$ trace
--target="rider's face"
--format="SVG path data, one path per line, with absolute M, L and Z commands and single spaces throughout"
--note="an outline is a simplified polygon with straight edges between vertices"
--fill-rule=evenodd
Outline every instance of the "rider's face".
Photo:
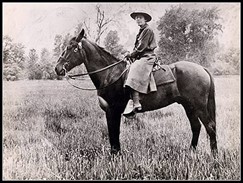
M 137 15 L 135 18 L 136 21 L 139 26 L 143 26 L 146 22 L 144 16 L 140 15 Z

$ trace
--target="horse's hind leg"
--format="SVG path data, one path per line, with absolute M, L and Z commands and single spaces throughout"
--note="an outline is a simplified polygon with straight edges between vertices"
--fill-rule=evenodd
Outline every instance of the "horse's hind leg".
M 216 131 L 216 122 L 210 118 L 208 113 L 206 109 L 205 112 L 201 112 L 199 115 L 200 120 L 201 120 L 204 125 L 206 129 L 206 131 L 210 139 L 210 144 L 211 150 L 213 154 L 217 153 L 217 148 Z
M 195 112 L 192 106 L 188 104 L 183 104 L 184 110 L 185 108 L 186 113 L 191 125 L 192 135 L 193 133 L 191 144 L 191 148 L 196 149 L 198 142 L 198 140 L 200 132 L 201 126 L 200 122 L 198 118 L 198 116 L 196 116 Z

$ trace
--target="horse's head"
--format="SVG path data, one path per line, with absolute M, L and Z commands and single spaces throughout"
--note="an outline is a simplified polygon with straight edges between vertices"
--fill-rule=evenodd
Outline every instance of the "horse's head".
M 65 49 L 59 58 L 56 65 L 55 70 L 58 76 L 63 76 L 69 71 L 75 67 L 82 64 L 83 63 L 85 58 L 84 53 L 84 52 L 82 49 L 82 45 L 81 41 L 84 35 L 84 29 L 82 29 L 78 36 L 71 39 L 68 46 Z

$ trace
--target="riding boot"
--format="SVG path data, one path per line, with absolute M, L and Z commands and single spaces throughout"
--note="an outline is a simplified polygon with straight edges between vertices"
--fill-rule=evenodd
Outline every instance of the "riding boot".
M 134 90 L 132 92 L 133 106 L 133 110 L 136 111 L 141 111 L 142 110 L 142 106 L 139 101 L 139 92 L 138 92 Z

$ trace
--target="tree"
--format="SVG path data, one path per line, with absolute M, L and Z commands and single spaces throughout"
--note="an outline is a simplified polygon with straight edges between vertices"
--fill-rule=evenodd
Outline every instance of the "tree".
M 55 62 L 52 57 L 50 52 L 45 48 L 44 47 L 41 51 L 40 58 L 39 58 L 37 53 L 35 49 L 30 49 L 28 58 L 27 59 L 27 64 L 26 68 L 28 77 L 28 79 L 34 80 L 35 79 L 39 80 L 40 79 L 53 79 L 57 78 L 57 77 L 54 71 Z
M 52 56 L 51 58 L 51 53 L 45 48 L 44 48 L 41 50 L 40 63 L 42 74 L 42 79 L 55 79 L 57 77 L 55 71 L 54 73 L 55 61 L 54 63 Z
M 192 11 L 178 7 L 172 7 L 169 11 L 167 10 L 164 16 L 159 19 L 158 24 L 158 30 L 160 31 L 159 50 L 159 54 L 164 60 L 165 63 L 169 63 L 177 61 L 186 59 L 190 61 L 198 63 L 204 66 L 209 66 L 213 59 L 213 57 L 217 50 L 218 46 L 216 36 L 221 29 L 223 25 L 216 23 L 220 18 L 218 14 L 218 8 L 205 9 L 201 11 L 197 10 L 192 10 Z
M 27 75 L 28 79 L 32 80 L 37 79 L 41 79 L 42 77 L 42 69 L 40 64 L 39 63 L 39 57 L 36 50 L 34 49 L 30 49 L 29 52 L 29 54 L 27 58 L 27 66 L 26 64 Z
M 113 30 L 109 31 L 109 32 L 105 38 L 104 42 L 105 48 L 106 49 L 112 54 L 116 57 L 120 57 L 118 56 L 124 52 L 123 46 L 119 44 L 118 44 L 120 39 L 119 39 L 117 31 L 112 31 Z
M 13 40 L 8 36 L 4 36 L 3 41 L 3 63 L 5 64 L 9 62 L 11 55 L 11 50 L 13 50 L 13 42 L 12 44 Z
M 111 18 L 107 18 L 106 19 L 104 10 L 101 10 L 101 6 L 100 5 L 96 5 L 97 15 L 96 21 L 97 27 L 97 36 L 95 42 L 99 44 L 100 42 L 100 38 L 101 36 L 108 27 L 107 26 L 109 23 L 113 21 L 114 20 L 110 17 Z
M 45 65 L 47 62 L 48 64 L 48 62 L 50 59 L 50 52 L 46 49 L 48 48 L 42 48 L 41 53 L 40 60 L 43 65 Z
M 230 48 L 226 50 L 224 50 L 218 54 L 216 58 L 214 63 L 212 64 L 212 68 L 213 72 L 215 75 L 230 74 L 240 74 L 240 50 L 236 48 Z
M 95 43 L 100 44 L 102 35 L 111 27 L 109 26 L 116 25 L 121 26 L 121 22 L 117 21 L 117 19 L 120 19 L 121 14 L 125 12 L 125 8 L 124 8 L 126 4 L 125 3 L 122 5 L 118 7 L 120 8 L 115 8 L 111 5 L 107 4 L 103 5 L 99 4 L 94 5 L 94 7 L 95 13 L 91 14 L 89 13 L 91 12 L 86 12 L 87 16 L 81 21 L 80 26 L 81 24 L 84 29 L 85 27 L 85 32 L 89 38 L 91 38 Z
M 75 28 L 74 35 L 77 36 L 81 31 L 84 25 L 82 22 L 80 24 L 79 22 Z
M 60 56 L 62 51 L 62 47 L 61 47 L 63 42 L 63 38 L 62 35 L 56 35 L 54 39 L 54 50 L 53 48 L 54 55 L 53 53 L 54 57 L 59 57 Z
M 235 48 L 230 48 L 226 54 L 226 57 L 224 58 L 227 58 L 229 64 L 230 63 L 232 66 L 232 67 L 234 70 L 232 74 L 240 74 L 240 50 Z
M 24 49 L 25 48 L 23 44 L 19 43 L 14 43 L 12 39 L 8 36 L 4 36 L 3 39 L 3 64 L 4 62 L 3 69 L 3 78 L 7 80 L 17 80 L 23 77 L 23 72 L 25 59 L 24 54 L 25 54 Z
M 73 36 L 69 33 L 67 33 L 64 37 L 61 47 L 61 52 L 63 52 L 63 51 L 69 43 L 69 42 Z

